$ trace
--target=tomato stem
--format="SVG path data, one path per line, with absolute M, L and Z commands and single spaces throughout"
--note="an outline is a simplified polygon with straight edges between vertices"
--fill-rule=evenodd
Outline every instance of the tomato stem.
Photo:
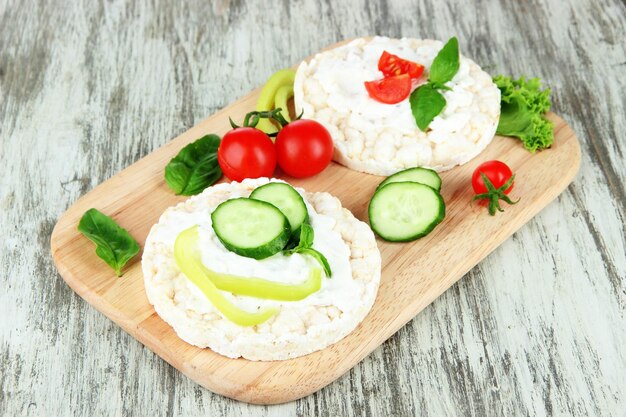
M 281 128 L 285 126 L 289 123 L 286 119 L 282 114 L 282 108 L 277 108 L 270 111 L 252 111 L 246 114 L 243 121 L 243 127 L 256 127 L 261 119 L 267 119 L 272 120 L 278 123 Z M 233 129 L 242 127 L 238 125 L 229 117 L 230 123 Z M 302 119 L 303 111 L 294 119 L 297 120 Z
M 488 208 L 490 215 L 494 216 L 496 211 L 504 212 L 504 210 L 500 207 L 499 200 L 502 200 L 511 205 L 518 203 L 521 200 L 513 201 L 504 193 L 510 188 L 514 181 L 515 175 L 512 175 L 507 182 L 497 189 L 483 172 L 479 172 L 487 189 L 486 193 L 477 194 L 473 197 L 472 201 L 483 199 L 489 200 L 489 204 Z

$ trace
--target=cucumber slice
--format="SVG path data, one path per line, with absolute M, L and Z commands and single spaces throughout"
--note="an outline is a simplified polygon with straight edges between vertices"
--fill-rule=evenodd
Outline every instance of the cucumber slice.
M 249 198 L 266 202 L 276 206 L 287 218 L 290 224 L 292 233 L 295 234 L 304 222 L 308 220 L 308 211 L 305 203 L 302 197 L 293 187 L 288 184 L 279 182 L 273 182 L 256 188 L 251 194 Z
M 370 202 L 368 210 L 371 227 L 380 237 L 388 241 L 397 242 L 411 241 L 424 236 L 431 232 L 445 217 L 445 206 L 441 195 L 434 189 L 424 184 L 413 182 L 394 182 L 380 188 L 375 192 Z
M 262 201 L 245 198 L 234 198 L 220 204 L 211 215 L 212 226 L 218 238 L 227 249 L 242 256 L 258 259 L 263 259 L 282 251 L 291 236 L 291 230 L 288 220 L 282 212 L 273 205 Z
M 390 183 L 401 182 L 415 182 L 425 184 L 438 191 L 441 189 L 441 179 L 437 172 L 430 169 L 419 167 L 415 167 L 400 171 L 390 176 L 379 184 L 378 189 Z

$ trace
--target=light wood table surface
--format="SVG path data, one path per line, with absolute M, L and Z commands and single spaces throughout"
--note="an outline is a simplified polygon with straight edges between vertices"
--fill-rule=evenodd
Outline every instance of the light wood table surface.
M 0 393 L 0 416 L 414 416 L 626 416 L 626 190 L 626 6 L 622 0 L 589 1 L 311 1 L 68 1 L 0 0 Z M 579 175 L 567 191 L 418 316 L 350 372 L 321 391 L 302 400 L 278 406 L 252 406 L 216 396 L 183 376 L 74 294 L 57 274 L 50 256 L 49 237 L 57 218 L 81 195 L 219 109 L 263 83 L 271 73 L 341 39 L 372 34 L 443 39 L 458 35 L 462 51 L 489 72 L 541 77 L 553 90 L 554 111 L 571 125 L 581 142 L 583 158 Z

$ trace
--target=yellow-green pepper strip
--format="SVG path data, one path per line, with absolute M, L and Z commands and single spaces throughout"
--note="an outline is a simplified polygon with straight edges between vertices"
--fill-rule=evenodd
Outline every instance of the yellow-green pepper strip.
M 275 98 L 278 90 L 282 87 L 288 85 L 293 86 L 295 79 L 295 71 L 291 69 L 284 69 L 276 72 L 270 77 L 264 86 L 257 101 L 256 110 L 259 111 L 268 111 L 273 109 L 275 104 Z M 261 130 L 268 134 L 277 132 L 278 130 L 276 126 L 271 123 L 269 119 L 261 119 L 257 125 L 256 128 Z M 285 106 L 283 114 L 287 112 Z
M 258 278 L 242 278 L 231 275 L 217 273 L 208 269 L 203 266 L 204 272 L 218 289 L 230 292 L 239 295 L 243 295 L 258 298 L 285 301 L 299 301 L 318 291 L 321 287 L 321 268 L 316 268 L 312 269 L 307 280 L 299 284 L 292 285 L 279 283 Z
M 293 84 L 280 87 L 277 91 L 275 97 L 275 104 L 274 106 L 277 110 L 278 108 L 282 109 L 281 113 L 285 119 L 289 122 L 291 121 L 288 108 L 288 100 L 294 96 L 294 88 Z
M 229 320 L 241 326 L 252 326 L 260 324 L 266 321 L 279 311 L 275 308 L 269 308 L 263 309 L 256 313 L 249 313 L 235 306 L 223 296 L 215 285 L 206 275 L 204 270 L 197 250 L 198 232 L 197 225 L 180 233 L 176 239 L 174 246 L 174 257 L 178 266 L 191 282 L 199 288 L 216 308 Z
M 299 301 L 320 290 L 322 281 L 320 268 L 313 268 L 310 272 L 308 279 L 299 284 L 285 284 L 254 277 L 247 278 L 226 274 L 218 273 L 211 270 L 199 262 L 199 266 L 202 270 L 205 277 L 211 281 L 219 290 L 227 291 L 235 294 L 264 299 L 268 299 L 282 301 Z

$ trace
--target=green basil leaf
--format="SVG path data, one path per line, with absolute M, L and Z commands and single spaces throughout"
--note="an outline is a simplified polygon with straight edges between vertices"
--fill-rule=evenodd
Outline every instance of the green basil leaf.
M 298 245 L 294 248 L 289 250 L 285 250 L 284 254 L 288 256 L 297 253 L 304 255 L 308 255 L 316 259 L 323 269 L 327 277 L 330 278 L 332 274 L 330 266 L 326 258 L 323 254 L 312 248 L 314 237 L 314 230 L 309 223 L 306 222 L 302 224 L 300 232 L 300 240 Z
M 299 253 L 310 256 L 317 260 L 323 268 L 326 275 L 329 278 L 333 275 L 328 261 L 324 255 L 318 251 L 312 248 L 305 248 L 297 251 Z
M 297 248 L 308 248 L 312 246 L 314 239 L 314 231 L 311 225 L 305 222 L 301 225 L 300 236 L 300 240 Z
M 223 175 L 217 160 L 217 152 L 220 142 L 220 138 L 216 135 L 207 135 L 184 147 L 177 156 L 172 159 L 165 168 L 165 180 L 169 187 L 178 195 L 194 195 L 199 193 L 209 186 L 213 184 Z
M 284 251 L 283 251 L 285 255 L 290 255 L 298 252 L 302 249 L 308 248 L 312 246 L 314 239 L 314 231 L 312 227 L 309 223 L 305 222 L 301 225 L 299 237 L 297 239 L 293 239 L 293 235 L 291 241 L 287 245 Z
M 442 94 L 437 91 L 431 84 L 424 84 L 411 93 L 409 101 L 410 103 L 413 115 L 420 130 L 426 131 L 429 125 L 436 116 L 439 115 L 446 105 L 446 101 Z
M 127 231 L 119 226 L 113 219 L 94 208 L 85 212 L 78 225 L 78 229 L 83 235 L 96 244 L 96 254 L 115 270 L 117 276 L 121 276 L 121 270 L 127 262 L 137 254 L 140 249 L 138 244 Z
M 434 84 L 438 85 L 442 85 L 451 80 L 452 80 L 458 71 L 460 64 L 458 41 L 456 37 L 454 37 L 449 40 L 439 52 L 432 63 L 430 70 L 429 81 Z

